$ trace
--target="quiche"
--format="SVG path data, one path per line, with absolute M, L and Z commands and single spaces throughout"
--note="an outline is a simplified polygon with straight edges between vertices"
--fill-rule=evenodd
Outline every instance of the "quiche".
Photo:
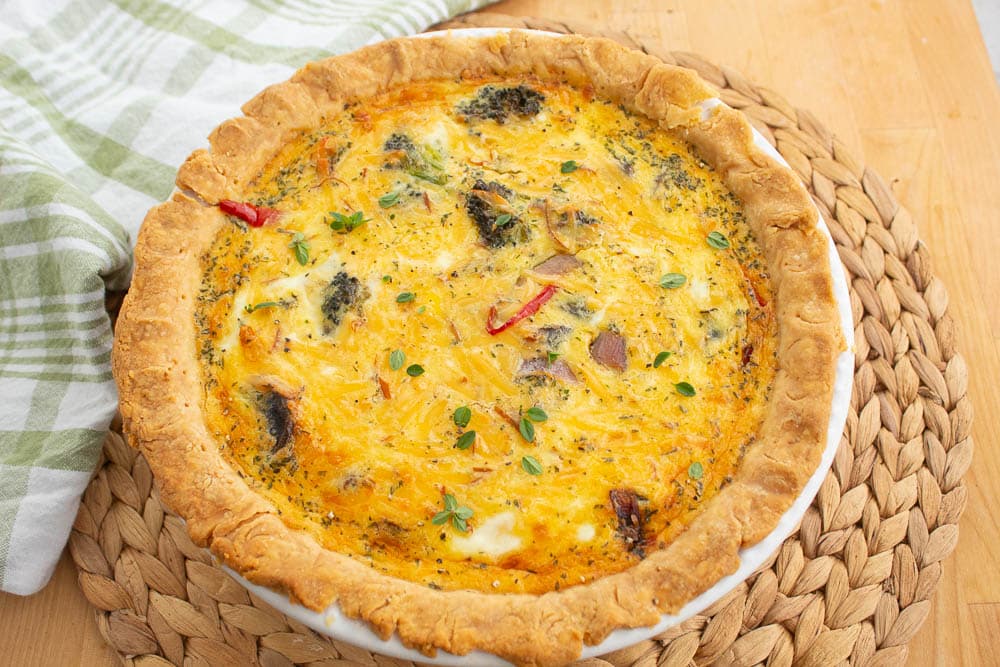
M 749 125 L 737 111 L 704 103 L 716 94 L 694 74 L 602 39 L 510 33 L 489 37 L 390 41 L 310 65 L 252 100 L 180 168 L 175 196 L 149 212 L 137 241 L 135 277 L 118 322 L 113 364 L 126 431 L 148 459 L 166 502 L 186 520 L 192 537 L 250 580 L 279 589 L 313 610 L 336 603 L 343 612 L 428 654 L 482 649 L 523 664 L 565 662 L 615 629 L 652 625 L 737 568 L 739 550 L 768 534 L 816 468 L 825 445 L 840 337 L 826 245 L 809 198 L 793 174 L 754 148 Z

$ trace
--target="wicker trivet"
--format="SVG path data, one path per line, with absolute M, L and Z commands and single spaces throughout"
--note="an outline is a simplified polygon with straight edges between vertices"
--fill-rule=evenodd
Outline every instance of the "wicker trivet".
M 955 326 L 947 311 L 947 293 L 931 271 L 927 249 L 918 241 L 915 224 L 878 175 L 866 167 L 808 112 L 793 108 L 783 98 L 693 54 L 662 51 L 626 33 L 600 33 L 696 71 L 720 89 L 723 101 L 743 111 L 802 177 L 828 223 L 850 277 L 857 355 L 851 410 L 833 467 L 798 530 L 762 569 L 704 613 L 654 639 L 586 663 L 590 665 L 754 665 L 903 664 L 909 641 L 929 613 L 931 596 L 941 576 L 941 561 L 954 549 L 967 492 L 961 480 L 971 461 L 971 403 L 966 395 L 967 367 L 955 349 Z M 118 422 L 105 441 L 99 470 L 86 492 L 69 544 L 84 594 L 96 608 L 97 628 L 128 664 L 392 665 L 409 664 L 326 639 L 272 609 L 215 567 L 209 552 L 192 545 L 179 519 L 163 509 L 146 460 L 124 443 Z M 594 29 L 535 19 L 484 14 L 461 17 L 447 27 L 507 26 L 594 34 Z

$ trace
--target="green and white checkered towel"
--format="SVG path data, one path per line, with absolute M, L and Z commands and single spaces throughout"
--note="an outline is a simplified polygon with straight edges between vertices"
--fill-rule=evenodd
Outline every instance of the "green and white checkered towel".
M 24 0 L 5 4 L 0 22 L 0 589 L 30 595 L 47 583 L 64 545 L 118 399 L 110 373 L 111 327 L 104 309 L 104 290 L 125 288 L 131 271 L 131 245 L 146 210 L 170 195 L 176 169 L 218 123 L 239 113 L 239 106 L 267 85 L 284 80 L 303 63 L 387 38 L 414 33 L 452 15 L 488 4 L 489 0 Z

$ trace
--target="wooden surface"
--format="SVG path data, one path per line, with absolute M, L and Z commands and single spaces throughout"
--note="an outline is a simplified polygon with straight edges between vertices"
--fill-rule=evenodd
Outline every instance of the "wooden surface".
M 969 499 L 957 551 L 947 562 L 928 622 L 911 643 L 909 665 L 1000 665 L 1000 520 L 1000 414 L 1000 270 L 995 263 L 1000 255 L 1000 96 L 972 10 L 967 0 L 630 0 L 510 0 L 491 7 L 489 11 L 580 21 L 585 20 L 657 40 L 670 49 L 695 51 L 783 94 L 792 104 L 812 110 L 861 159 L 881 174 L 914 217 L 934 259 L 934 270 L 950 290 L 952 313 L 960 324 L 960 347 L 971 370 L 970 395 L 975 406 L 975 460 L 968 474 Z M 118 659 L 99 636 L 88 604 L 78 589 L 73 563 L 65 554 L 50 585 L 28 599 L 0 593 L 0 665 L 114 665 Z

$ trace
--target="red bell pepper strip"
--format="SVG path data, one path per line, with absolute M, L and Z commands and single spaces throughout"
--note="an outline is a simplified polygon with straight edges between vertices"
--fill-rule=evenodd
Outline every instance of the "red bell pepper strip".
M 545 287 L 542 291 L 527 303 L 513 316 L 505 322 L 495 327 L 496 307 L 491 305 L 486 326 L 487 332 L 491 335 L 496 335 L 509 328 L 522 320 L 535 314 L 541 307 L 545 303 L 552 297 L 557 290 L 557 286 L 550 284 Z
M 258 207 L 248 203 L 238 202 L 226 199 L 227 200 L 220 200 L 218 206 L 225 213 L 239 218 L 252 227 L 260 227 L 279 216 L 281 211 L 264 207 Z

